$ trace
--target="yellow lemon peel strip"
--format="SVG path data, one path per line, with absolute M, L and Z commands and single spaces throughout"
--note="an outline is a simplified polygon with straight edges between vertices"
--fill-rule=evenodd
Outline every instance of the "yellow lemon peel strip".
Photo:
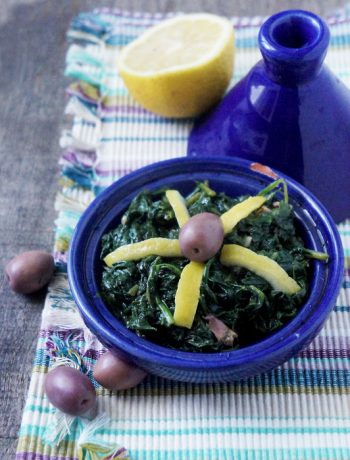
M 200 288 L 205 266 L 205 264 L 192 261 L 187 265 L 186 265 L 182 271 L 175 297 L 174 325 L 185 327 L 191 329 L 197 309 L 200 295 Z
M 104 260 L 107 266 L 111 266 L 115 263 L 123 261 L 139 260 L 148 256 L 153 255 L 167 257 L 181 257 L 181 252 L 179 242 L 177 239 L 157 238 L 152 238 L 136 243 L 125 245 L 118 248 L 107 255 Z
M 180 228 L 188 221 L 190 217 L 186 204 L 185 200 L 180 193 L 176 190 L 166 190 L 166 196 L 174 212 L 177 221 Z
M 220 262 L 224 265 L 229 266 L 239 266 L 247 269 L 253 272 L 257 275 L 265 279 L 276 290 L 288 294 L 295 294 L 301 289 L 294 279 L 290 277 L 284 269 L 274 260 L 264 255 L 260 255 L 249 249 L 235 244 L 229 244 L 223 246 L 220 258 Z
M 261 207 L 266 200 L 266 198 L 262 196 L 254 196 L 248 198 L 242 202 L 237 204 L 221 215 L 221 219 L 224 229 L 225 234 L 229 233 L 241 220 L 245 218 L 254 211 Z

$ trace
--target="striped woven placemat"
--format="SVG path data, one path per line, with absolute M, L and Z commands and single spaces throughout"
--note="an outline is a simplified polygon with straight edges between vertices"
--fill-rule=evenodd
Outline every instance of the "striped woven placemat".
M 307 349 L 272 372 L 230 384 L 188 384 L 170 381 L 150 376 L 139 386 L 131 390 L 113 393 L 102 388 L 95 382 L 98 398 L 98 413 L 109 417 L 95 434 L 101 442 L 114 447 L 114 453 L 80 451 L 80 458 L 130 458 L 134 460 L 301 460 L 306 459 L 349 460 L 350 453 L 350 220 L 339 226 L 345 250 L 347 263 L 343 285 L 335 307 L 322 331 Z M 68 286 L 66 272 L 67 251 L 74 227 L 85 208 L 101 190 L 126 173 L 151 162 L 184 155 L 192 120 L 180 121 L 160 118 L 144 110 L 131 100 L 116 70 L 115 62 L 120 48 L 132 40 L 147 28 L 170 16 L 130 13 L 119 11 L 100 10 L 80 15 L 73 20 L 67 35 L 70 41 L 66 62 L 66 75 L 74 80 L 68 87 L 69 101 L 66 108 L 67 128 L 62 135 L 61 188 L 56 201 L 57 215 L 54 253 L 58 271 L 50 285 L 43 312 L 42 321 L 31 382 L 23 415 L 16 456 L 17 460 L 77 459 L 84 422 L 72 423 L 69 430 L 61 428 L 62 439 L 58 442 L 54 435 L 60 420 L 44 394 L 43 381 L 59 346 L 72 348 L 80 354 L 88 374 L 92 379 L 92 368 L 103 347 L 85 327 L 77 311 Z M 345 10 L 328 19 L 333 36 L 326 62 L 343 81 L 350 86 L 350 16 Z M 242 77 L 260 57 L 257 45 L 257 34 L 263 18 L 233 18 L 237 47 L 234 83 Z

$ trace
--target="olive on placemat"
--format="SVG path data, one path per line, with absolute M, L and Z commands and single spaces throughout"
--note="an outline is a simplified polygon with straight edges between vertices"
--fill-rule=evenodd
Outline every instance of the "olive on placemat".
M 109 390 L 125 390 L 136 386 L 144 379 L 147 373 L 141 369 L 137 367 L 127 363 L 108 351 L 100 356 L 95 365 L 93 375 L 96 381 Z
M 218 251 L 223 243 L 224 231 L 220 217 L 212 213 L 204 212 L 195 215 L 188 220 L 183 226 L 180 231 L 179 237 L 179 241 L 182 254 L 190 260 L 198 262 L 203 262 L 214 256 Z
M 96 400 L 96 393 L 93 385 L 88 376 L 84 374 L 75 368 L 65 366 L 61 365 L 53 369 L 46 375 L 45 382 L 45 392 L 50 402 L 61 411 L 70 415 L 82 415 L 95 406 Z
M 50 280 L 54 272 L 55 266 L 53 256 L 46 252 L 38 250 L 33 250 L 31 251 L 27 251 L 17 255 L 6 264 L 5 271 L 6 277 L 12 290 L 18 293 L 27 294 L 37 291 L 44 287 Z

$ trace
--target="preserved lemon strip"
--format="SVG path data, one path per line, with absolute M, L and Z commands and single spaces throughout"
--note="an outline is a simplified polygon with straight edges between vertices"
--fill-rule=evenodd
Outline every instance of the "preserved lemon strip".
M 200 288 L 205 266 L 205 264 L 191 261 L 188 265 L 186 265 L 182 271 L 175 297 L 175 302 L 174 321 L 175 325 L 185 327 L 191 329 L 199 301 L 200 292 Z
M 223 245 L 220 260 L 223 265 L 231 266 L 232 265 L 243 267 L 253 272 L 257 275 L 263 278 L 270 283 L 275 290 L 288 294 L 295 294 L 301 289 L 294 279 L 290 277 L 284 269 L 274 260 L 264 255 L 260 255 L 249 249 L 235 244 Z
M 154 255 L 166 257 L 178 257 L 182 256 L 180 248 L 179 241 L 175 239 L 160 238 L 156 237 L 157 238 L 151 238 L 140 242 L 122 246 L 110 253 L 104 258 L 104 262 L 109 266 L 120 261 L 125 261 L 138 260 L 151 255 Z
M 189 213 L 187 209 L 185 200 L 180 193 L 176 190 L 166 190 L 166 196 L 175 214 L 176 219 L 180 228 L 188 221 L 190 217 Z
M 245 218 L 254 211 L 262 206 L 262 205 L 267 199 L 263 196 L 253 196 L 234 206 L 228 210 L 228 211 L 221 215 L 221 219 L 224 229 L 225 234 L 229 233 L 237 224 L 240 221 Z

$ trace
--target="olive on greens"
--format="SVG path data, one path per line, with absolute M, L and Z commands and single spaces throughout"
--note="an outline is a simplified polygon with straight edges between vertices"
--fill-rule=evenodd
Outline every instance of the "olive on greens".
M 182 254 L 187 258 L 193 261 L 200 262 L 206 261 L 215 255 L 219 250 L 223 242 L 224 234 L 223 226 L 220 218 L 215 214 L 208 212 L 202 212 L 191 217 L 183 226 L 180 230 L 179 237 L 179 242 Z

